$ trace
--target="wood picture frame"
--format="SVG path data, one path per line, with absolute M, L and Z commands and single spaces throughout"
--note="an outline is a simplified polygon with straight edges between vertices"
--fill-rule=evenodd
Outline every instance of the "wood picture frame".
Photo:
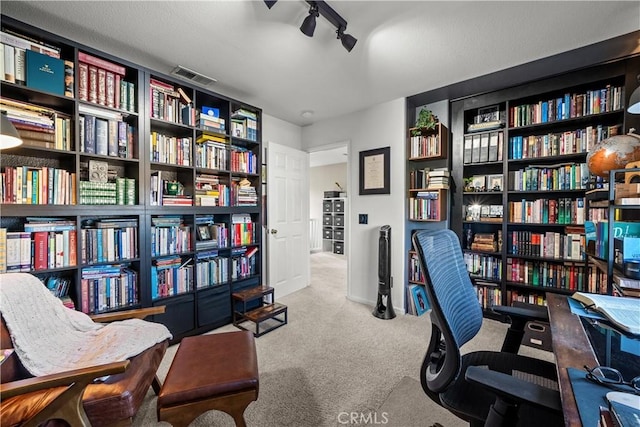
M 210 240 L 212 239 L 211 233 L 208 225 L 198 225 L 197 230 L 198 235 L 198 239 L 201 241 Z
M 390 146 L 381 148 L 363 151 L 359 152 L 359 195 L 385 194 L 390 194 Z

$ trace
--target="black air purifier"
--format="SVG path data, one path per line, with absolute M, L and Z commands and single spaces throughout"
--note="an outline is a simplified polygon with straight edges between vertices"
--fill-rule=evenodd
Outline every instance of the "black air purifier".
M 393 319 L 395 315 L 391 299 L 391 289 L 392 285 L 391 270 L 391 226 L 385 225 L 380 228 L 380 232 L 378 244 L 378 292 L 377 303 L 372 314 L 381 319 Z

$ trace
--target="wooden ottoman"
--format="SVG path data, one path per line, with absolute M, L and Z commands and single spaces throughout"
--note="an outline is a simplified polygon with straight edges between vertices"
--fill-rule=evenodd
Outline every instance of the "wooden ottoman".
M 168 372 L 157 399 L 157 415 L 159 421 L 166 421 L 177 427 L 186 427 L 198 416 L 209 410 L 221 410 L 232 416 L 237 426 L 245 427 L 244 412 L 248 405 L 258 397 L 259 380 L 254 337 L 250 331 L 234 331 L 234 332 L 186 337 L 181 342 Z

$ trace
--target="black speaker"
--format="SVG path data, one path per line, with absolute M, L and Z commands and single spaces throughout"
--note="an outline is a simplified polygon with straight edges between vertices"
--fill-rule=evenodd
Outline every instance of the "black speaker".
M 392 285 L 391 268 L 391 228 L 388 224 L 380 227 L 378 243 L 378 292 L 377 303 L 372 313 L 376 317 L 383 319 L 391 319 L 395 317 L 395 314 L 391 300 L 391 289 Z

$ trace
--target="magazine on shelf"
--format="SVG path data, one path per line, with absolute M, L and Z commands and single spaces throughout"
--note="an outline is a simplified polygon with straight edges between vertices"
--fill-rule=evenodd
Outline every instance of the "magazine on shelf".
M 572 298 L 580 302 L 589 310 L 597 311 L 606 317 L 607 320 L 620 330 L 635 335 L 640 336 L 640 299 L 629 297 L 621 297 L 579 292 L 572 294 Z

